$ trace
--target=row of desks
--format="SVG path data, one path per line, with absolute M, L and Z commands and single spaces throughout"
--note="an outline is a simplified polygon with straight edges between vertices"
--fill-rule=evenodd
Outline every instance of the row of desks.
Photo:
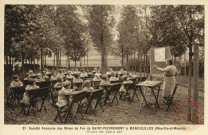
M 135 84 L 136 89 L 135 90 L 136 93 L 136 90 L 139 90 L 141 94 L 143 99 L 141 100 L 145 102 L 147 107 L 149 107 L 149 103 L 147 103 L 146 96 L 146 91 L 145 87 L 148 88 L 150 88 L 153 96 L 154 96 L 155 102 L 155 106 L 156 108 L 160 108 L 158 101 L 159 94 L 160 90 L 160 86 L 162 85 L 162 81 L 143 81 L 145 82 L 141 82 L 137 84 Z M 114 81 L 116 82 L 111 82 L 111 84 L 103 85 L 101 86 L 105 89 L 109 89 L 109 87 L 117 83 L 122 83 L 122 81 Z M 77 85 L 81 86 L 82 83 L 81 82 L 79 83 L 74 83 Z M 71 94 L 75 94 L 78 92 L 75 92 Z M 140 108 L 141 110 L 141 105 Z M 142 79 L 141 77 L 140 79 Z M 95 82 L 97 82 L 96 80 Z
M 136 93 L 137 96 L 136 91 L 137 90 L 139 90 L 142 96 L 142 101 L 140 107 L 140 111 L 144 100 L 144 103 L 145 101 L 147 107 L 149 108 L 149 104 L 146 99 L 146 90 L 148 90 L 144 88 L 150 88 L 153 96 L 154 96 L 155 102 L 155 106 L 156 110 L 158 108 L 160 108 L 158 101 L 159 93 L 161 90 L 160 88 L 162 84 L 162 81 L 146 81 L 136 84 L 135 85 L 136 88 L 134 89 L 134 93 L 133 97 Z M 103 88 L 107 90 L 110 88 L 108 87 L 110 87 L 114 84 L 105 84 L 107 85 L 102 85 Z M 137 97 L 138 99 L 138 96 Z

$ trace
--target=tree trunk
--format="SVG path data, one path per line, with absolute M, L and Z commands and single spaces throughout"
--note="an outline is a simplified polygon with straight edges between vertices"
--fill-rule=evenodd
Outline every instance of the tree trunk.
M 8 53 L 4 54 L 6 55 L 6 64 L 8 67 Z
M 129 72 L 129 67 L 128 58 L 128 54 L 126 55 L 127 65 L 127 72 Z
M 186 54 L 185 52 L 184 59 L 184 77 L 188 76 L 187 75 L 186 70 Z
M 84 69 L 85 67 L 85 55 L 84 57 Z
M 62 56 L 61 51 L 60 49 L 60 60 L 59 67 L 61 67 L 61 62 L 62 64 L 61 58 L 61 54 Z
M 123 66 L 124 62 L 124 50 L 122 46 L 122 68 L 124 68 L 124 64 Z
M 55 60 L 56 54 L 54 52 L 54 58 L 53 65 L 53 69 L 55 69 L 55 65 L 56 67 L 55 62 L 56 58 Z
M 80 69 L 82 66 L 82 59 L 80 59 Z
M 136 61 L 135 54 L 136 52 L 134 50 L 134 69 L 136 75 Z
M 67 67 L 69 70 L 69 55 L 67 53 Z
M 145 54 L 144 55 L 144 77 L 146 74 L 145 75 L 146 70 L 146 65 Z
M 56 70 L 58 70 L 59 60 L 59 51 L 57 49 L 56 58 Z
M 22 53 L 22 73 L 24 73 L 24 53 Z
M 68 60 L 66 60 L 65 63 L 66 63 L 65 67 L 67 70 L 68 66 Z M 68 58 L 67 57 L 67 59 L 68 59 Z
M 11 54 L 9 54 L 9 63 L 11 66 Z
M 41 71 L 43 71 L 43 52 L 41 47 Z
M 87 52 L 87 70 L 89 68 L 88 65 L 88 49 Z
M 35 66 L 35 60 L 34 58 L 33 64 L 33 68 L 34 72 L 36 71 Z
M 105 55 L 105 59 L 106 69 L 107 72 L 108 62 L 108 54 L 106 50 L 105 53 L 106 51 Z
M 196 103 L 198 103 L 198 86 L 199 70 L 199 48 L 198 44 L 195 44 L 194 47 L 194 66 L 193 73 L 194 83 L 193 98 L 194 103 L 198 104 Z M 199 123 L 198 118 L 198 105 L 194 106 L 193 109 L 193 119 L 192 119 L 194 124 L 198 124 Z
M 179 70 L 180 72 L 179 73 L 183 72 L 181 71 L 182 67 L 182 56 L 178 58 L 180 58 L 180 65 Z
M 45 64 L 44 65 L 47 66 L 46 64 L 47 64 L 46 60 L 47 62 L 47 55 L 45 55 Z
M 146 76 L 148 76 L 149 71 L 148 68 L 149 70 L 147 62 L 148 59 L 147 54 L 145 54 L 146 58 Z
M 141 73 L 142 66 L 141 65 L 141 61 L 142 61 L 140 56 L 139 53 L 140 50 L 138 50 L 138 55 L 139 67 L 139 75 L 142 76 Z
M 104 49 L 106 49 L 104 45 L 103 36 L 103 31 L 101 34 L 101 38 L 100 36 L 101 40 L 101 48 L 102 46 L 101 51 L 101 72 L 104 73 L 106 72 L 106 55 L 105 57 L 106 53 L 106 50 Z
M 104 73 L 106 72 L 106 67 L 105 54 L 105 49 L 102 49 L 101 54 L 101 72 Z
M 139 59 L 139 68 L 140 76 L 142 76 L 142 64 L 141 61 L 142 63 L 142 58 L 140 56 Z
M 190 122 L 191 120 L 191 105 L 190 107 L 191 100 L 191 96 L 192 82 L 192 54 L 193 56 L 192 51 L 192 47 L 190 44 L 189 49 L 189 79 L 188 94 L 188 115 L 187 113 L 188 116 L 187 118 Z
M 70 63 L 70 59 L 68 55 L 68 67 L 70 68 L 71 67 Z
M 43 65 L 43 69 L 44 71 L 45 63 L 45 55 L 44 54 L 46 53 L 42 52 L 42 57 Z
M 33 52 L 33 70 L 35 73 L 35 56 Z

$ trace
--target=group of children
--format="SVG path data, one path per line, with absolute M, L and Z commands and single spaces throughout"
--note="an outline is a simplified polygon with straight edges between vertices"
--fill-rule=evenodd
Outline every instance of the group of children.
M 72 90 L 72 83 L 74 84 L 78 82 L 82 82 L 82 90 L 85 91 L 90 91 L 94 89 L 90 80 L 86 80 L 84 81 L 80 78 L 84 77 L 88 77 L 88 73 L 83 70 L 80 73 L 78 69 L 75 69 L 75 71 L 67 71 L 59 70 L 58 73 L 54 72 L 50 72 L 46 69 L 47 70 L 43 71 L 43 75 L 40 73 L 36 74 L 35 75 L 31 69 L 28 74 L 28 76 L 23 80 L 28 80 L 28 84 L 25 89 L 26 92 L 25 92 L 22 100 L 21 103 L 28 105 L 30 102 L 28 91 L 37 89 L 40 87 L 36 85 L 36 82 L 46 81 L 49 80 L 51 81 L 56 80 L 57 82 L 54 86 L 54 88 L 58 88 L 62 89 L 58 92 L 58 100 L 56 105 L 60 107 L 64 106 L 68 103 L 65 95 L 70 95 L 71 93 L 72 92 L 77 90 L 78 89 L 76 85 L 74 85 Z M 121 69 L 119 73 L 115 74 L 112 69 L 107 69 L 109 70 L 105 74 L 101 74 L 100 70 L 96 68 L 91 72 L 93 72 L 94 76 L 92 80 L 93 81 L 100 81 L 100 88 L 102 88 L 102 85 L 108 84 L 112 81 L 119 81 L 117 80 L 123 81 L 120 90 L 121 93 L 125 93 L 127 92 L 125 87 L 123 86 L 128 83 L 132 83 L 133 82 L 128 79 L 133 76 L 127 74 L 127 72 L 122 69 Z M 10 87 L 14 87 L 23 86 L 23 84 L 19 79 L 18 75 L 14 75 L 13 80 L 10 85 Z M 86 103 L 87 99 L 86 99 L 82 101 L 84 102 L 82 103 Z M 36 106 L 37 105 L 32 106 L 35 108 Z

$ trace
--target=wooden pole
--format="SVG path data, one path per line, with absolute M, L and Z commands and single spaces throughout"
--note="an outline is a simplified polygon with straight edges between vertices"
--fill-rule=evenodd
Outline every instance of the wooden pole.
M 143 55 L 144 57 L 144 62 L 143 60 L 144 64 L 144 68 L 143 66 L 144 70 L 144 76 L 146 76 L 145 72 L 146 74 L 146 65 L 145 54 Z
M 84 69 L 85 67 L 85 62 L 86 60 L 84 55 L 84 57 Z
M 82 59 L 80 59 L 80 70 L 82 67 Z
M 134 50 L 134 69 L 136 75 L 136 61 L 135 54 L 136 52 Z
M 194 66 L 193 73 L 194 83 L 193 98 L 194 103 L 196 103 L 197 105 L 193 107 L 193 115 L 192 120 L 194 124 L 198 124 L 199 120 L 198 122 L 198 85 L 199 71 L 199 48 L 198 44 L 195 44 L 194 47 Z
M 43 71 L 43 51 L 41 47 L 41 71 Z
M 187 67 L 186 62 L 186 52 L 184 55 L 184 77 L 188 76 L 185 74 L 187 74 L 186 71 L 186 65 Z
M 191 121 L 191 108 L 190 104 L 191 102 L 191 98 L 192 84 L 192 68 L 193 70 L 192 65 L 192 54 L 193 56 L 192 51 L 192 45 L 190 45 L 189 48 L 189 81 L 188 85 L 189 83 L 188 92 L 188 109 L 187 116 L 188 114 L 187 119 L 189 121 Z
M 61 49 L 60 52 L 60 56 L 59 67 L 61 67 Z
M 53 66 L 53 71 L 55 68 L 55 59 L 56 61 L 55 56 L 56 56 L 54 51 L 53 55 L 54 53 L 54 59 L 53 63 L 54 61 Z
M 88 51 L 90 50 L 87 50 L 87 70 L 89 68 L 88 63 Z

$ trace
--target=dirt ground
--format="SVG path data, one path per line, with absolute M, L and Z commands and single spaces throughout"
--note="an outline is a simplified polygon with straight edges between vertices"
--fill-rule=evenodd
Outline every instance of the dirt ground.
M 165 110 L 167 106 L 162 103 L 161 99 L 159 102 L 161 109 L 155 110 L 154 105 L 149 108 L 143 106 L 140 113 L 139 107 L 141 103 L 141 95 L 138 90 L 137 94 L 139 95 L 140 102 L 135 97 L 133 102 L 119 100 L 119 103 L 113 102 L 112 106 L 108 105 L 103 106 L 104 110 L 104 113 L 99 106 L 96 111 L 96 115 L 95 117 L 91 111 L 84 115 L 84 119 L 82 121 L 80 113 L 76 115 L 78 116 L 75 119 L 76 124 L 85 125 L 128 125 L 132 124 L 136 125 L 149 124 L 173 125 L 177 123 L 180 124 L 192 124 L 184 118 L 180 118 L 182 119 L 176 121 L 173 113 L 170 109 L 167 113 Z M 59 123 L 53 121 L 57 113 L 56 109 L 50 105 L 49 100 L 46 100 L 46 106 L 48 111 L 47 113 L 44 111 L 36 113 L 36 118 L 31 112 L 29 116 L 25 116 L 22 112 L 20 115 L 20 106 L 16 107 L 14 111 L 10 107 L 5 106 L 5 112 L 4 116 L 5 120 L 4 119 L 5 124 L 60 124 L 64 123 Z M 179 86 L 176 93 L 175 97 L 175 101 L 181 101 L 186 100 L 187 88 Z M 199 113 L 201 117 L 200 118 L 200 124 L 204 124 L 204 116 L 203 118 L 204 110 L 203 108 L 204 104 L 204 93 L 199 92 L 199 103 L 202 108 Z M 147 98 L 149 102 L 153 102 L 153 95 L 147 93 Z M 186 105 L 182 107 L 182 112 L 187 112 L 187 107 Z M 70 119 L 66 124 L 74 124 Z M 175 114 L 178 115 L 180 114 Z

